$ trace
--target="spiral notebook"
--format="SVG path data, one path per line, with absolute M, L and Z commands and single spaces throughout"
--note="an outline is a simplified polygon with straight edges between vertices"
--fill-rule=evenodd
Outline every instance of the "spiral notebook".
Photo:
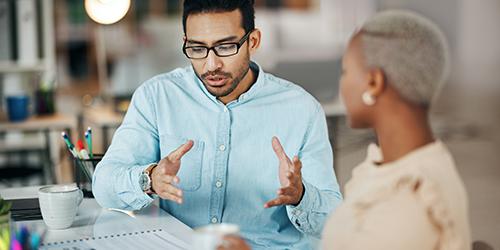
M 191 249 L 188 244 L 169 233 L 160 229 L 156 229 L 154 230 L 150 230 L 101 236 L 56 242 L 45 242 L 41 244 L 40 249 L 51 250 L 61 250 L 65 249 L 78 250 L 85 250 L 116 249 L 161 249 L 186 250 Z

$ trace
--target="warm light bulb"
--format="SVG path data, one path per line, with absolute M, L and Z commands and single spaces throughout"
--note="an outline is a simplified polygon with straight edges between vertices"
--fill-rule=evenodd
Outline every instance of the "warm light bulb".
M 130 7 L 131 1 L 129 0 L 85 0 L 85 8 L 88 15 L 91 19 L 98 23 L 103 24 L 112 24 L 117 22 L 123 18 L 126 14 Z

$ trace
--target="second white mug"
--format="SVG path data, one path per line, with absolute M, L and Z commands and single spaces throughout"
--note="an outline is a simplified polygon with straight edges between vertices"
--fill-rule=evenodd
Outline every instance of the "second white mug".
M 201 227 L 195 229 L 193 236 L 193 249 L 200 250 L 215 250 L 219 245 L 223 243 L 224 236 L 233 235 L 239 235 L 239 229 L 238 225 L 232 224 L 223 223 L 221 224 L 214 224 Z

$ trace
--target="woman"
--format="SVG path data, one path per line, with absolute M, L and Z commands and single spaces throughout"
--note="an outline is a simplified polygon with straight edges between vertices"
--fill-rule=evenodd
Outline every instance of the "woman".
M 332 215 L 325 226 L 323 237 L 323 249 L 384 249 L 419 250 L 470 249 L 470 237 L 466 194 L 464 186 L 456 170 L 454 162 L 445 144 L 433 137 L 428 119 L 429 105 L 445 79 L 448 63 L 447 46 L 443 35 L 433 23 L 414 13 L 403 11 L 387 11 L 378 14 L 366 22 L 351 40 L 343 60 L 343 72 L 340 85 L 347 112 L 350 126 L 354 128 L 373 128 L 377 136 L 379 146 L 369 145 L 367 159 L 353 170 L 351 179 L 345 187 L 345 201 Z

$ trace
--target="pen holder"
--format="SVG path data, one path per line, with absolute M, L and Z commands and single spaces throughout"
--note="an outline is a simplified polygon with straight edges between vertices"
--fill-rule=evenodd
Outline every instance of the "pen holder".
M 95 169 L 97 165 L 102 159 L 104 155 L 102 154 L 94 154 L 92 159 L 75 159 L 75 169 L 74 173 L 75 181 L 78 187 L 82 190 L 84 197 L 89 198 L 94 198 L 92 191 L 92 177 Z

